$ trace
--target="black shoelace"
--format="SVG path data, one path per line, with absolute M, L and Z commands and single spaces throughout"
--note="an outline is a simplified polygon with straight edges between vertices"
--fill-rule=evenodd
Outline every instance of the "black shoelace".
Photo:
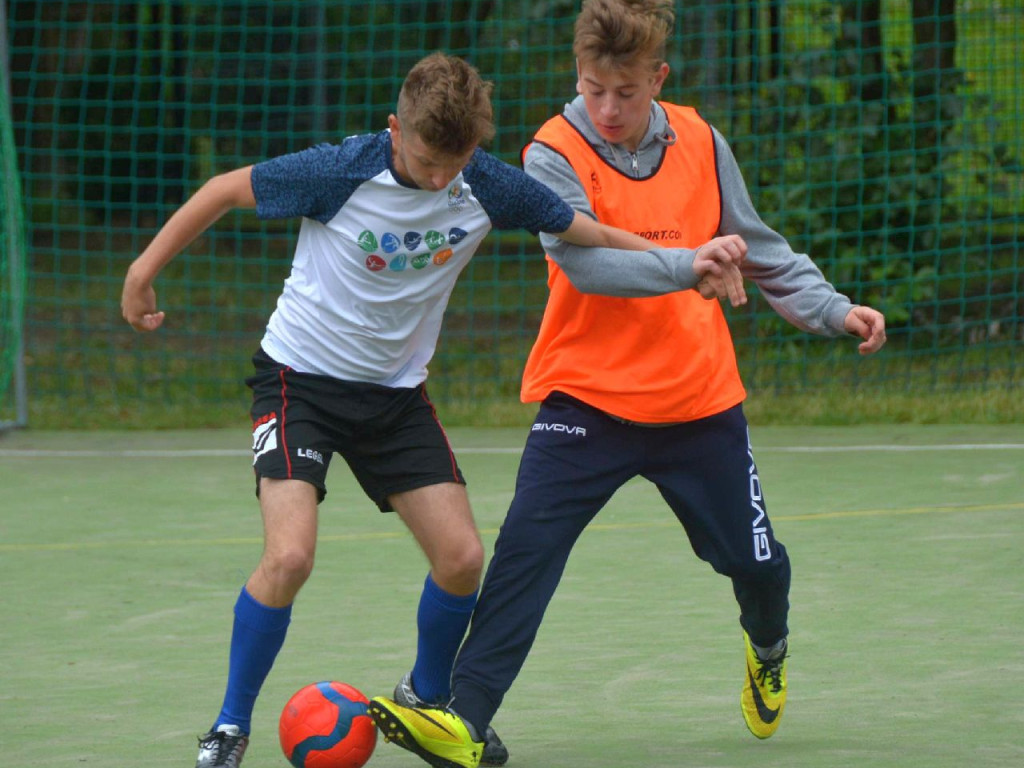
M 244 739 L 243 735 L 236 736 L 220 731 L 216 731 L 199 738 L 199 746 L 204 749 L 216 750 L 215 759 L 215 764 L 220 764 L 230 756 L 238 747 Z
M 778 694 L 782 687 L 781 667 L 782 663 L 786 656 L 784 654 L 778 658 L 769 660 L 758 659 L 758 670 L 756 676 L 757 682 L 761 685 L 767 684 L 772 693 Z

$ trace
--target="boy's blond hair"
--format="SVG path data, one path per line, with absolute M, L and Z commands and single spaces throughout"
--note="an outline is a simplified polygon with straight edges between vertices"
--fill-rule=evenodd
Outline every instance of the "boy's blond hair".
M 437 52 L 419 61 L 406 76 L 398 98 L 397 117 L 402 128 L 416 134 L 428 146 L 447 155 L 460 156 L 494 135 L 493 112 L 490 98 L 493 87 L 492 83 L 484 81 L 477 70 L 462 59 Z
M 675 16 L 672 0 L 584 0 L 582 9 L 576 20 L 573 50 L 578 62 L 585 65 L 591 64 L 604 69 L 620 70 L 640 62 L 649 63 L 652 69 L 657 69 L 665 60 L 667 39 L 671 32 Z

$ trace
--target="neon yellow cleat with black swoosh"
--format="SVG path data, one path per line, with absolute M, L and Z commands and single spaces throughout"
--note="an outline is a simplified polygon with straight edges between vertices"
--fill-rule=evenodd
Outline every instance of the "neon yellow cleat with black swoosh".
M 752 645 L 748 635 L 744 633 L 746 656 L 746 679 L 741 695 L 741 708 L 746 725 L 753 735 L 761 739 L 767 739 L 775 733 L 781 721 L 786 700 L 786 659 L 788 655 L 788 641 L 784 641 L 773 649 L 768 659 L 760 658 Z
M 374 697 L 368 705 L 368 713 L 385 739 L 417 755 L 436 768 L 479 768 L 485 743 L 475 741 L 466 723 L 459 716 L 447 709 L 430 707 L 407 707 L 385 697 Z

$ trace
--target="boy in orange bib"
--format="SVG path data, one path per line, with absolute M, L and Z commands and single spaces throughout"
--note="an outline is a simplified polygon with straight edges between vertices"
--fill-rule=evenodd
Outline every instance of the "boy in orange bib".
M 741 404 L 745 396 L 728 327 L 720 306 L 690 291 L 678 291 L 673 262 L 637 258 L 634 274 L 626 279 L 557 236 L 540 236 L 547 253 L 550 294 L 542 324 L 523 376 L 522 400 L 541 404 L 523 453 L 514 498 L 494 548 L 471 625 L 452 672 L 452 701 L 446 709 L 412 710 L 380 698 L 370 705 L 385 735 L 435 765 L 474 768 L 482 736 L 525 661 L 576 540 L 616 490 L 638 475 L 654 483 L 678 520 L 697 556 L 731 581 L 739 607 L 746 665 L 740 699 L 745 724 L 758 739 L 771 737 L 781 721 L 786 695 L 790 562 L 784 546 L 774 536 Z M 727 141 L 691 108 L 655 101 L 669 72 L 664 46 L 674 19 L 670 0 L 587 0 L 575 26 L 578 98 L 541 127 L 524 154 L 525 169 L 582 213 L 646 237 L 665 249 L 734 249 L 743 260 L 740 268 L 782 316 L 805 331 L 832 336 L 856 334 L 863 354 L 876 352 L 885 342 L 885 320 L 877 310 L 855 305 L 832 287 L 807 255 L 797 253 L 756 214 Z M 635 564 L 615 564 L 626 578 Z M 427 723 L 444 724 L 444 739 Z

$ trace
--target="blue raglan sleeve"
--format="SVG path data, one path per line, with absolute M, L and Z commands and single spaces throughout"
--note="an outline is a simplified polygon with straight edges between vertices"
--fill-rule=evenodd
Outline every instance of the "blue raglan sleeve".
M 503 230 L 524 229 L 535 235 L 541 232 L 556 234 L 565 232 L 572 223 L 575 213 L 572 208 L 547 186 L 527 175 L 522 171 L 495 158 L 482 150 L 478 150 L 463 175 L 475 195 L 481 202 L 495 229 Z
M 252 188 L 257 204 L 257 213 L 260 218 L 267 219 L 306 217 L 325 223 L 333 218 L 358 186 L 377 171 L 380 164 L 379 137 L 368 135 L 349 138 L 340 145 L 322 144 L 297 152 L 277 157 L 254 165 L 252 171 Z

